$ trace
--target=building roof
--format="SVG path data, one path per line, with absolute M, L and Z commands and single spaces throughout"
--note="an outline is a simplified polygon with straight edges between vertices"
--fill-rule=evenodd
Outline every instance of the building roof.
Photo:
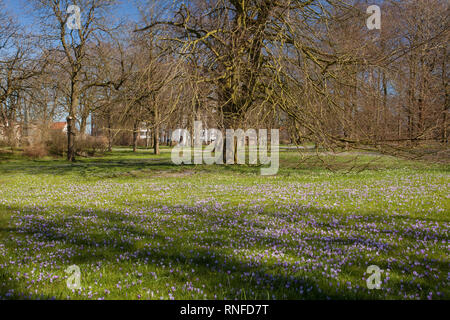
M 53 123 L 50 127 L 50 129 L 55 130 L 63 130 L 66 126 L 66 122 L 57 122 Z

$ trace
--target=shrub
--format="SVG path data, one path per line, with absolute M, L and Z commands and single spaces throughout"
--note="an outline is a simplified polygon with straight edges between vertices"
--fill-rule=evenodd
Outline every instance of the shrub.
M 108 142 L 106 137 L 101 136 L 97 137 L 89 136 L 81 136 L 77 135 L 75 138 L 75 151 L 77 155 L 84 156 L 93 156 L 97 154 L 105 153 L 108 149 Z M 52 130 L 46 143 L 47 148 L 49 153 L 56 156 L 63 156 L 66 151 L 67 147 L 67 134 L 61 131 L 57 130 Z
M 28 146 L 24 148 L 23 155 L 30 158 L 37 159 L 42 158 L 48 155 L 47 147 L 42 144 L 38 144 L 36 145 Z
M 106 137 L 102 136 L 97 137 L 89 136 L 83 137 L 77 137 L 75 145 L 77 154 L 84 156 L 93 156 L 97 154 L 101 154 L 105 153 L 108 149 L 108 141 Z
M 49 137 L 46 143 L 47 148 L 48 152 L 52 155 L 59 156 L 63 156 L 67 146 L 67 134 L 59 130 L 51 130 L 49 133 Z

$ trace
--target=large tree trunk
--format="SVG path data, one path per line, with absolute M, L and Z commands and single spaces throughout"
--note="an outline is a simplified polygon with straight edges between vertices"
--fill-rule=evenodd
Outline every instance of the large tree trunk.
M 113 136 L 112 132 L 111 117 L 112 116 L 108 115 L 108 147 L 108 151 L 111 152 L 112 150 Z
M 158 109 L 159 108 L 155 107 L 154 118 L 154 124 L 155 122 L 153 133 L 154 142 L 153 147 L 155 156 L 160 154 L 160 133 L 159 116 Z
M 74 140 L 74 131 L 73 126 L 74 120 L 72 116 L 68 116 L 67 119 L 67 136 L 68 140 L 67 159 L 69 161 L 75 161 L 75 157 Z
M 71 86 L 71 93 L 70 106 L 69 115 L 67 118 L 67 133 L 68 137 L 67 156 L 67 160 L 74 162 L 75 160 L 75 126 L 74 128 L 75 120 L 75 114 L 79 104 L 79 95 L 78 82 L 75 75 L 72 79 Z
M 153 135 L 154 141 L 153 147 L 155 156 L 160 154 L 160 143 L 159 138 L 160 140 L 159 131 L 159 125 L 156 125 L 154 131 Z
M 154 146 L 154 129 L 152 129 L 149 134 L 149 148 L 153 148 Z

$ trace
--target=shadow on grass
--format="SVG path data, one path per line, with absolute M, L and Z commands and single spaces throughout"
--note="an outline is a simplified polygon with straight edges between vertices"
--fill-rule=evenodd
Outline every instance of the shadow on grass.
M 248 175 L 255 176 L 259 175 L 261 166 L 249 165 L 200 165 L 188 164 L 178 165 L 173 163 L 167 155 L 156 156 L 150 155 L 148 158 L 140 157 L 132 159 L 129 152 L 124 152 L 124 156 L 123 160 L 115 151 L 115 156 L 111 157 L 84 159 L 80 159 L 73 163 L 60 159 L 30 160 L 19 158 L 14 161 L 7 161 L 0 164 L 0 174 L 25 174 L 36 175 L 77 176 L 96 179 L 108 178 L 125 177 L 143 178 L 148 177 L 157 177 L 162 174 L 180 173 L 184 171 L 194 171 L 198 173 L 222 173 L 226 175 Z M 294 170 L 288 169 L 289 173 Z
M 56 257 L 57 263 L 67 266 L 73 264 L 88 267 L 99 262 L 120 266 L 138 262 L 156 269 L 162 264 L 183 270 L 185 274 L 165 274 L 172 282 L 183 283 L 197 276 L 210 292 L 221 289 L 225 298 L 258 299 L 272 298 L 272 294 L 279 298 L 298 299 L 352 299 L 385 298 L 386 292 L 371 292 L 362 288 L 356 292 L 352 289 L 345 287 L 343 279 L 338 291 L 336 281 L 324 277 L 322 273 L 329 257 L 338 266 L 340 258 L 347 259 L 350 265 L 341 265 L 341 278 L 363 285 L 362 279 L 368 262 L 354 257 L 349 260 L 349 252 L 359 246 L 371 250 L 380 250 L 382 254 L 375 262 L 382 268 L 390 268 L 398 272 L 414 270 L 411 266 L 404 263 L 404 253 L 400 245 L 387 245 L 390 233 L 379 233 L 386 237 L 374 241 L 368 235 L 351 236 L 322 236 L 332 225 L 324 221 L 317 224 L 311 234 L 294 237 L 293 241 L 287 241 L 286 237 L 265 234 L 261 232 L 265 226 L 251 225 L 242 229 L 242 222 L 225 213 L 203 212 L 203 210 L 181 211 L 179 207 L 171 207 L 162 202 L 153 206 L 166 208 L 157 212 L 128 213 L 110 210 L 96 210 L 71 207 L 48 207 L 43 210 L 8 208 L 8 212 L 21 212 L 13 215 L 9 226 L 2 226 L 1 232 L 8 252 L 23 252 L 30 256 L 7 256 L 3 263 L 9 266 L 2 269 L 1 278 L 8 283 L 8 288 L 21 293 L 21 297 L 33 295 L 22 283 L 14 280 L 15 266 L 38 262 L 36 255 L 53 250 L 56 246 L 73 248 L 74 252 Z M 424 239 L 443 239 L 443 234 L 427 231 L 412 233 L 406 229 L 395 231 L 404 237 L 408 245 Z M 417 255 L 410 255 L 417 261 L 442 272 L 450 266 L 444 261 Z M 416 283 L 409 283 L 393 276 L 388 287 L 417 293 Z M 379 215 L 369 213 L 363 222 L 367 224 L 375 223 L 386 224 Z M 420 280 L 422 297 L 434 289 L 434 283 Z M 314 215 L 314 208 L 295 213 L 300 217 L 304 214 Z M 280 253 L 297 258 L 302 263 L 295 263 L 284 258 Z M 349 231 L 350 225 L 333 226 L 343 232 Z M 374 231 L 372 227 L 358 231 L 366 234 Z M 301 241 L 306 252 L 295 250 Z M 251 253 L 236 257 L 235 250 Z M 323 250 L 327 250 L 327 260 L 315 255 L 323 255 Z M 311 259 L 310 263 L 300 260 L 301 256 Z M 8 260 L 17 259 L 16 265 L 8 264 Z M 272 213 L 263 211 L 262 215 L 270 218 Z M 389 257 L 397 258 L 393 263 L 387 261 Z M 395 221 L 406 217 L 390 217 Z M 26 238 L 28 242 L 11 240 Z M 7 294 L 4 286 L 0 294 Z M 189 273 L 195 267 L 195 275 Z M 312 247 L 318 252 L 309 252 Z M 240 208 L 228 208 L 232 211 Z M 318 270 L 311 271 L 311 266 Z M 378 232 L 385 228 L 380 226 Z M 316 209 L 316 213 L 323 211 Z
M 116 177 L 132 173 L 132 172 L 145 170 L 154 171 L 177 171 L 186 169 L 186 167 L 177 166 L 166 159 L 145 159 L 123 160 L 110 160 L 94 159 L 96 160 L 82 161 L 71 163 L 60 160 L 47 160 L 31 161 L 15 163 L 14 162 L 0 165 L 0 174 L 16 174 L 20 173 L 36 175 L 44 174 L 65 176 L 66 175 L 73 175 L 85 177 L 102 178 Z

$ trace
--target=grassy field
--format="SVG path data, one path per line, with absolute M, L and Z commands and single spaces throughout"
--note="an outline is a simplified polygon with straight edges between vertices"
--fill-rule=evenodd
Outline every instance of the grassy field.
M 450 299 L 449 229 L 450 225 L 449 167 L 360 154 L 355 163 L 350 155 L 324 158 L 338 171 L 326 170 L 322 161 L 299 161 L 297 152 L 282 152 L 279 175 L 271 177 L 260 176 L 258 166 L 175 166 L 171 164 L 169 150 L 165 149 L 160 157 L 141 149 L 136 155 L 126 149 L 115 149 L 112 153 L 100 158 L 81 159 L 75 164 L 53 159 L 27 160 L 13 154 L 0 154 L 0 299 L 338 299 Z M 383 269 L 381 290 L 368 290 L 366 269 L 371 265 L 376 265 Z M 78 265 L 81 271 L 81 290 L 69 290 L 65 284 L 69 275 L 64 271 L 71 265 Z M 347 170 L 355 164 L 365 167 L 363 171 Z

